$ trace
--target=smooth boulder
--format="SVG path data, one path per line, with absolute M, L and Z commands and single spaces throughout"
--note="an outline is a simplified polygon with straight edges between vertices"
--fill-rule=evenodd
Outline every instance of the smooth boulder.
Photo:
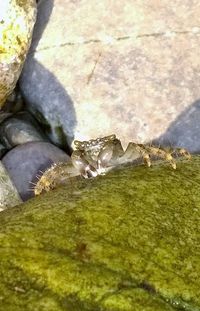
M 182 310 L 195 311 L 200 310 L 200 253 L 199 249 L 200 231 L 199 227 L 200 213 L 199 185 L 200 181 L 200 157 L 196 157 L 189 161 L 178 161 L 177 170 L 173 170 L 170 166 L 159 162 L 150 169 L 141 165 L 136 167 L 130 166 L 110 172 L 106 175 L 89 180 L 69 180 L 65 186 L 41 195 L 14 209 L 0 213 L 0 269 L 1 273 L 0 292 L 2 311 L 16 310 L 95 311 L 130 311 L 134 310 L 145 311 L 165 311 Z
M 192 152 L 200 151 L 199 128 L 200 120 L 200 78 L 199 74 L 200 62 L 199 53 L 200 37 L 198 1 L 187 1 L 180 5 L 178 1 L 169 0 L 157 1 L 147 1 L 123 0 L 116 2 L 86 0 L 80 1 L 70 1 L 51 0 L 39 2 L 38 15 L 33 37 L 33 43 L 20 79 L 20 85 L 26 100 L 28 109 L 40 120 L 45 124 L 49 124 L 51 139 L 62 144 L 63 136 L 70 146 L 74 139 L 83 140 L 109 135 L 113 133 L 117 135 L 126 147 L 129 141 L 141 143 L 155 140 L 159 143 L 187 148 Z
M 3 106 L 8 96 L 10 95 L 14 88 L 21 72 L 27 53 L 31 43 L 33 27 L 35 23 L 36 17 L 36 0 L 0 0 L 0 74 L 0 107 Z

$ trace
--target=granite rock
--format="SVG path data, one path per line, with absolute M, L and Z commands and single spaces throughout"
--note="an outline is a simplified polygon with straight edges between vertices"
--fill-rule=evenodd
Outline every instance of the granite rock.
M 0 0 L 0 68 L 1 73 L 0 80 L 0 107 L 2 107 L 6 99 L 11 93 L 15 86 L 21 72 L 24 61 L 31 42 L 32 32 L 36 17 L 36 4 L 35 0 Z
M 175 145 L 184 146 L 191 151 L 200 151 L 200 139 L 194 139 L 193 131 L 200 132 L 200 113 L 194 122 L 189 112 L 185 117 L 185 122 L 181 123 L 178 131 L 169 131 L 171 126 L 179 122 L 180 115 L 191 109 L 200 97 L 200 61 L 199 54 L 200 36 L 199 19 L 200 5 L 199 1 L 161 1 L 121 1 L 108 3 L 107 1 L 70 1 L 52 0 L 40 2 L 38 8 L 38 17 L 33 37 L 33 44 L 24 68 L 20 82 L 23 93 L 28 103 L 28 107 L 38 118 L 42 115 L 46 122 L 50 124 L 54 141 L 59 141 L 58 129 L 67 137 L 68 145 L 75 139 L 86 140 L 109 134 L 116 133 L 125 146 L 130 141 L 145 142 L 162 139 L 166 132 L 174 134 L 166 137 L 169 142 Z M 193 125 L 193 129 L 185 135 L 185 125 Z

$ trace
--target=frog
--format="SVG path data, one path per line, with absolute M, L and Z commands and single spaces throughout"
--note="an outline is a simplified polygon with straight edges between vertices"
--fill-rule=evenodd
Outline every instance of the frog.
M 176 167 L 176 162 L 174 156 L 181 155 L 190 158 L 190 154 L 186 149 L 182 148 L 164 148 L 158 147 L 148 144 L 141 144 L 130 142 L 124 151 L 121 142 L 114 134 L 100 138 L 94 139 L 87 141 L 74 141 L 75 149 L 72 154 L 71 158 L 74 166 L 78 170 L 80 174 L 86 178 L 95 177 L 98 175 L 104 174 L 108 168 L 134 161 L 141 157 L 149 168 L 152 164 L 151 157 L 157 157 L 165 160 L 169 162 L 174 170 Z
M 176 159 L 178 156 L 182 156 L 188 159 L 192 158 L 190 154 L 185 148 L 177 148 L 156 146 L 151 144 L 142 144 L 133 142 L 129 142 L 125 150 L 123 149 L 121 141 L 117 138 L 115 134 L 112 134 L 107 136 L 89 140 L 87 141 L 74 140 L 74 149 L 71 155 L 71 161 L 68 163 L 55 163 L 38 177 L 38 181 L 34 186 L 34 194 L 38 195 L 45 191 L 48 191 L 55 188 L 59 184 L 65 183 L 65 180 L 75 176 L 79 176 L 83 178 L 94 178 L 100 175 L 104 175 L 108 172 L 116 167 L 133 162 L 137 160 L 142 160 L 147 167 L 151 167 L 152 163 L 152 159 L 156 158 L 164 160 L 175 170 L 177 168 Z

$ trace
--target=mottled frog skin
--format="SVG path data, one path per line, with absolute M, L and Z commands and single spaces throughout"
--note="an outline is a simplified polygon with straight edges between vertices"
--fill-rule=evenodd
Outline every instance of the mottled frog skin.
M 183 156 L 189 159 L 191 157 L 188 151 L 183 148 L 164 148 L 146 144 L 141 144 L 130 142 L 125 151 L 123 148 L 120 140 L 113 133 L 112 135 L 106 136 L 102 138 L 92 139 L 88 141 L 74 141 L 75 148 L 71 156 L 71 163 L 61 163 L 55 164 L 46 171 L 40 176 L 38 177 L 38 181 L 34 187 L 34 194 L 37 195 L 44 191 L 48 191 L 56 186 L 66 179 L 79 175 L 85 178 L 93 178 L 99 175 L 105 174 L 114 167 L 134 161 L 141 158 L 145 164 L 150 167 L 152 163 L 151 159 L 156 157 L 167 161 L 173 169 L 176 169 L 176 163 L 175 158 L 178 156 Z
M 76 148 L 72 154 L 72 162 L 74 166 L 78 170 L 80 174 L 86 178 L 91 177 L 95 177 L 100 174 L 105 173 L 107 168 L 134 161 L 139 158 L 142 158 L 149 168 L 151 165 L 151 156 L 155 156 L 165 160 L 169 162 L 174 169 L 176 169 L 176 163 L 174 158 L 178 155 L 183 155 L 190 159 L 190 154 L 186 150 L 182 148 L 178 148 L 174 149 L 157 147 L 145 144 L 139 144 L 132 142 L 129 143 L 125 151 L 123 149 L 120 140 L 116 138 L 115 134 L 101 138 L 98 138 L 94 140 L 84 141 L 83 142 L 79 141 L 74 142 Z

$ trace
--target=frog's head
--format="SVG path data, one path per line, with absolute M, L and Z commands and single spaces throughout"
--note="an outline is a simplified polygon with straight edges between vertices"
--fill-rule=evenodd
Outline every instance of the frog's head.
M 100 138 L 94 139 L 92 139 L 88 141 L 80 141 L 76 140 L 74 141 L 75 149 L 81 151 L 86 155 L 90 156 L 92 159 L 96 159 L 98 156 L 100 152 L 104 147 L 106 145 L 110 143 L 113 143 L 116 139 L 116 135 L 114 134 Z

